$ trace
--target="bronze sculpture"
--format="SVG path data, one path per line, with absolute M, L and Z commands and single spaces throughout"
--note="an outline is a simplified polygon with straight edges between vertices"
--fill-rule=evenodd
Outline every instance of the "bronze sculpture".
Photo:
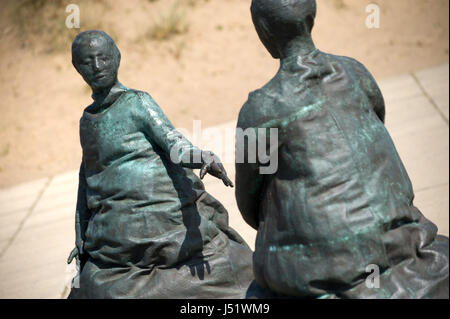
M 120 57 L 120 53 L 113 40 L 103 31 L 87 31 L 79 34 L 75 39 L 72 46 L 73 65 L 93 90 L 94 103 L 86 108 L 80 121 L 80 138 L 83 151 L 83 159 L 80 167 L 78 196 L 76 212 L 76 247 L 69 257 L 69 264 L 75 257 L 80 267 L 79 287 L 73 287 L 69 298 L 244 298 L 252 280 L 252 252 L 242 238 L 228 226 L 228 213 L 218 201 L 206 192 L 202 182 L 193 172 L 192 168 L 201 168 L 200 177 L 208 173 L 223 180 L 225 186 L 233 186 L 218 158 L 212 153 L 196 148 L 176 130 L 149 94 L 125 87 L 117 79 Z
M 236 196 L 239 208 L 246 222 L 258 231 L 254 259 L 254 272 L 257 283 L 282 297 L 329 298 L 448 298 L 448 238 L 437 234 L 437 227 L 425 218 L 413 204 L 414 195 L 410 180 L 384 124 L 385 108 L 383 97 L 374 79 L 362 64 L 351 58 L 326 54 L 315 48 L 311 35 L 316 11 L 316 2 L 312 0 L 252 0 L 251 11 L 254 25 L 261 41 L 274 58 L 281 60 L 278 73 L 264 87 L 251 93 L 239 116 L 237 130 L 278 128 L 278 169 L 274 174 L 260 174 L 261 161 L 251 162 L 248 155 L 243 163 L 236 163 Z M 379 288 L 367 285 L 367 267 L 373 265 L 380 269 Z M 245 145 L 237 145 L 238 151 L 248 154 L 251 150 Z M 257 135 L 253 135 L 259 145 L 269 143 L 268 139 L 259 140 Z

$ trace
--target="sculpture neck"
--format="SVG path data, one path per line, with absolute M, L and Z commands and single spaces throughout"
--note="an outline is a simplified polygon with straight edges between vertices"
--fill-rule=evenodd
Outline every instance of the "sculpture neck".
M 107 97 L 111 95 L 121 87 L 121 86 L 120 82 L 116 79 L 116 80 L 112 86 L 104 89 L 100 90 L 93 91 L 92 97 L 94 101 L 98 104 L 102 104 L 102 103 Z
M 120 95 L 124 92 L 128 90 L 128 88 L 121 84 L 121 83 L 117 81 L 111 88 L 98 93 L 95 93 L 91 96 L 94 100 L 94 105 L 95 105 L 93 109 L 94 112 L 100 112 L 102 111 L 114 103 Z
M 281 60 L 295 56 L 306 56 L 317 49 L 310 35 L 309 35 L 301 36 L 295 38 L 285 45 L 285 46 L 281 52 Z

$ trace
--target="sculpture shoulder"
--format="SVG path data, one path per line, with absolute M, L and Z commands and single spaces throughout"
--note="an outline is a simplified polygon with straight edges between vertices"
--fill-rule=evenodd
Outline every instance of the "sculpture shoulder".
M 368 70 L 362 63 L 355 59 L 350 57 L 344 56 L 329 55 L 334 59 L 344 66 L 348 73 L 351 73 L 355 78 L 360 80 L 365 78 L 369 78 L 372 79 L 372 77 L 369 71 Z
M 362 88 L 364 92 L 370 96 L 375 96 L 379 97 L 381 94 L 375 79 L 366 67 L 360 62 L 353 58 L 344 56 L 339 56 L 327 54 L 329 61 L 334 61 L 340 64 L 343 68 L 347 75 Z
M 340 57 L 342 61 L 345 65 L 348 71 L 352 73 L 351 75 L 359 84 L 361 88 L 365 91 L 367 95 L 373 97 L 382 98 L 381 92 L 375 79 L 368 69 L 360 62 L 355 59 L 347 57 Z
M 141 111 L 148 112 L 149 109 L 159 109 L 157 104 L 149 93 L 142 91 L 134 89 L 130 89 L 125 92 L 124 100 L 127 101 L 127 107 L 132 109 L 134 113 L 135 112 L 140 113 Z
M 241 109 L 239 114 L 238 121 L 238 127 L 243 128 L 256 127 L 261 124 L 265 122 L 269 119 L 273 117 L 273 106 L 276 98 L 269 92 L 271 92 L 267 85 L 260 89 L 250 92 L 247 100 Z
M 130 89 L 125 92 L 126 95 L 125 98 L 130 99 L 136 99 L 136 103 L 138 107 L 139 106 L 146 102 L 143 101 L 150 100 L 151 98 L 151 96 L 146 92 L 134 89 Z

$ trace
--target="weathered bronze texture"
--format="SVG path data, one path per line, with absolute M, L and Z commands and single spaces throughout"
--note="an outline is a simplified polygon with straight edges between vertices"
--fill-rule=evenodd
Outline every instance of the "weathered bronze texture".
M 233 186 L 218 158 L 212 153 L 198 149 L 176 130 L 149 94 L 125 87 L 117 79 L 120 57 L 120 53 L 113 41 L 106 33 L 99 31 L 86 31 L 78 35 L 72 45 L 73 65 L 93 90 L 94 103 L 86 108 L 80 121 L 80 137 L 83 154 L 79 177 L 79 187 L 76 211 L 76 247 L 69 257 L 69 264 L 75 257 L 80 267 L 79 288 L 73 286 L 70 298 L 242 298 L 256 290 L 247 291 L 253 279 L 252 266 L 252 252 L 239 234 L 229 227 L 227 210 L 218 201 L 205 191 L 204 185 L 191 169 L 198 168 L 202 178 L 207 172 L 223 180 L 225 186 Z
M 266 85 L 250 94 L 239 115 L 237 129 L 278 128 L 278 170 L 273 174 L 261 175 L 259 159 L 255 164 L 248 160 L 236 164 L 236 196 L 238 205 L 245 220 L 258 231 L 254 259 L 254 271 L 257 284 L 283 296 L 330 298 L 449 298 L 448 238 L 437 234 L 437 227 L 423 216 L 413 204 L 414 195 L 412 185 L 384 123 L 385 109 L 383 97 L 374 79 L 362 64 L 351 58 L 324 53 L 315 48 L 311 35 L 316 11 L 316 2 L 312 0 L 252 0 L 251 11 L 254 25 L 262 42 L 273 57 L 280 60 L 280 70 Z M 380 270 L 379 288 L 367 282 L 373 265 Z M 252 150 L 245 146 L 243 152 L 248 155 Z M 256 142 L 265 144 L 270 142 L 268 138 Z

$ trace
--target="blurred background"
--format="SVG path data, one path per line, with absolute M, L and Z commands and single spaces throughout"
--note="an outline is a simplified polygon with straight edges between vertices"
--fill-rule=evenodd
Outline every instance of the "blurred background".
M 113 37 L 122 53 L 122 58 L 119 79 L 124 85 L 149 92 L 161 106 L 176 127 L 192 128 L 192 120 L 201 119 L 204 127 L 235 120 L 250 91 L 257 89 L 267 82 L 277 70 L 278 61 L 271 58 L 259 41 L 253 27 L 249 9 L 251 0 L 129 0 L 125 1 L 49 0 L 1 0 L 0 8 L 0 88 L 3 93 L 0 104 L 0 189 L 20 183 L 78 168 L 81 157 L 78 133 L 78 122 L 84 108 L 91 103 L 90 90 L 72 66 L 70 47 L 74 37 L 78 32 L 89 29 L 102 29 Z M 318 0 L 318 12 L 313 36 L 318 49 L 334 54 L 350 56 L 362 62 L 378 80 L 449 62 L 449 0 L 382 0 L 374 1 L 380 8 L 380 27 L 369 29 L 365 24 L 368 14 L 366 8 L 370 1 L 362 0 Z M 65 23 L 67 17 L 66 6 L 73 3 L 80 7 L 80 29 L 68 29 Z

